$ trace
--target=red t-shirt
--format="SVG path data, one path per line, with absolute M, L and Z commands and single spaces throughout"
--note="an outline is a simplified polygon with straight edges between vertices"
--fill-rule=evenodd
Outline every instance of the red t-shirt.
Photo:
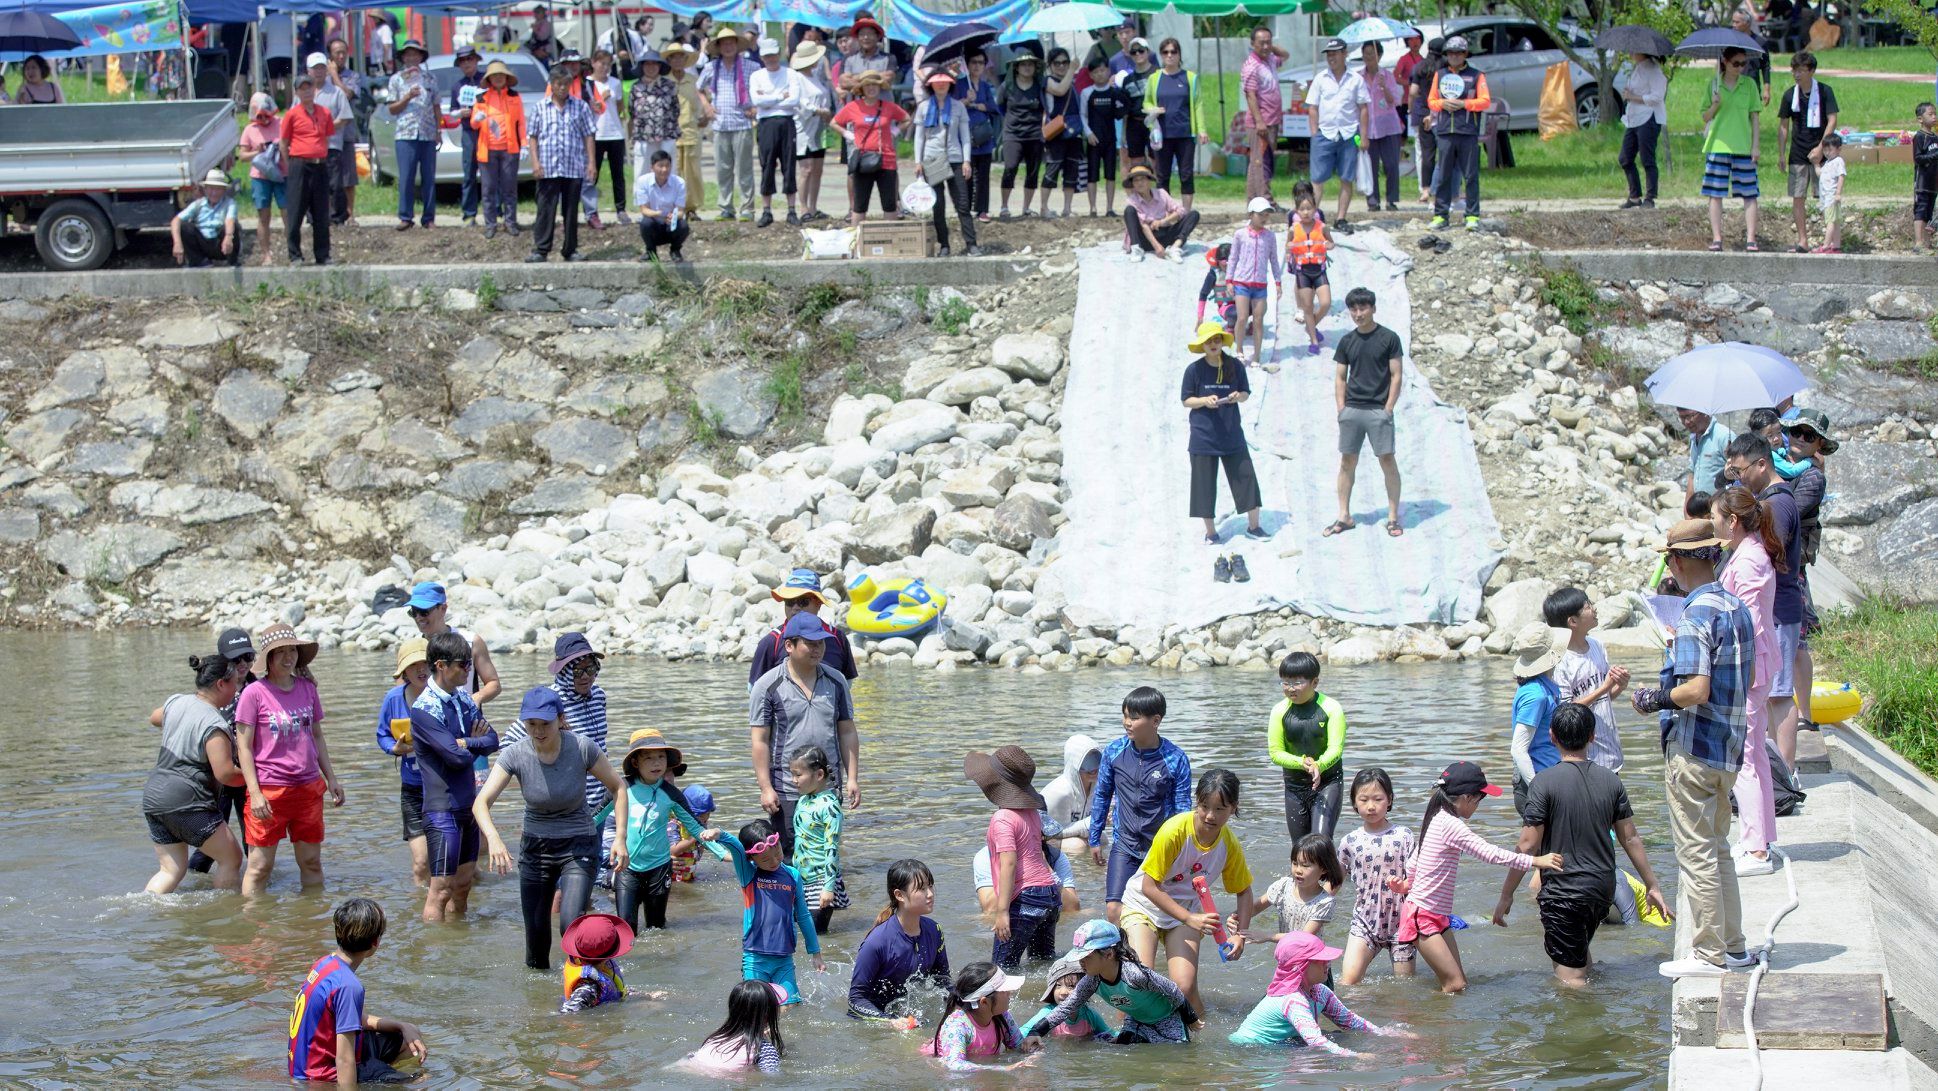
M 882 170 L 895 170 L 897 165 L 894 138 L 895 125 L 909 120 L 909 114 L 898 105 L 885 99 L 878 100 L 871 110 L 862 100 L 858 99 L 847 104 L 832 117 L 832 125 L 853 129 L 857 148 L 862 151 L 873 151 L 882 154 Z
M 288 140 L 289 154 L 292 158 L 321 159 L 327 156 L 329 138 L 333 135 L 335 127 L 329 108 L 313 104 L 307 110 L 299 103 L 291 107 L 283 117 L 283 131 Z

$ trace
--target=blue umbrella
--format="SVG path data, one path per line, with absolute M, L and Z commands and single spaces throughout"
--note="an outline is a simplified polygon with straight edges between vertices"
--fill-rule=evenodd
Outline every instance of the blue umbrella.
M 1020 23 L 1020 29 L 1036 34 L 1078 32 L 1121 25 L 1124 17 L 1108 4 L 1071 0 L 1067 2 L 1042 6 Z
M 1411 33 L 1417 33 L 1410 25 L 1382 17 L 1373 16 L 1361 19 L 1349 24 L 1336 36 L 1349 45 L 1358 46 L 1370 42 L 1379 42 L 1404 38 Z
M 996 41 L 1000 33 L 996 28 L 981 22 L 970 21 L 947 27 L 931 39 L 924 53 L 924 65 L 941 64 L 961 57 L 970 52 L 985 48 Z
M 1707 27 L 1695 31 L 1678 43 L 1674 51 L 1676 55 L 1696 59 L 1717 60 L 1726 49 L 1741 49 L 1749 53 L 1766 54 L 1766 48 L 1750 36 L 1728 27 Z
M 1764 347 L 1733 341 L 1699 347 L 1668 360 L 1647 379 L 1645 384 L 1658 404 L 1716 415 L 1737 410 L 1773 406 L 1807 388 L 1808 380 L 1789 357 Z
M 82 45 L 79 36 L 68 24 L 43 12 L 23 9 L 0 10 L 0 53 L 30 54 L 71 50 Z

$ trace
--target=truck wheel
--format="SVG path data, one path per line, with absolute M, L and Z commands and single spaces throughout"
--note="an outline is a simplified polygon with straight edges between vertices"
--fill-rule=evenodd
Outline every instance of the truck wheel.
M 114 252 L 114 236 L 106 217 L 98 206 L 89 201 L 69 199 L 55 204 L 39 216 L 35 232 L 36 247 L 45 265 L 57 271 L 84 271 L 102 267 Z

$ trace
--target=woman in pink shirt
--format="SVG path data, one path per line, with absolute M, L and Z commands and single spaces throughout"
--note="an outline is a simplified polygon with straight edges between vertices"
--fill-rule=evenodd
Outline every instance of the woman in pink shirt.
M 1150 168 L 1141 165 L 1132 167 L 1125 177 L 1126 193 L 1124 251 L 1135 260 L 1142 260 L 1146 252 L 1181 263 L 1183 250 L 1200 218 L 1200 212 L 1186 209 L 1165 191 L 1155 188 L 1155 174 Z
M 1741 769 L 1734 786 L 1740 817 L 1740 839 L 1734 851 L 1737 874 L 1758 874 L 1772 871 L 1767 847 L 1776 840 L 1773 782 L 1766 746 L 1769 696 L 1779 652 L 1774 606 L 1776 575 L 1785 563 L 1785 544 L 1780 539 L 1769 507 L 1744 488 L 1726 488 L 1712 501 L 1718 530 L 1727 543 L 1727 557 L 1718 579 L 1723 588 L 1743 601 L 1750 609 L 1754 625 L 1755 670 L 1746 707 L 1747 728 Z
M 237 700 L 235 721 L 238 755 L 249 797 L 245 817 L 245 841 L 251 849 L 241 887 L 245 897 L 263 892 L 272 876 L 278 844 L 288 835 L 305 889 L 324 882 L 319 853 L 324 836 L 322 801 L 326 790 L 338 808 L 345 796 L 330 763 L 321 729 L 324 713 L 318 690 L 307 668 L 319 648 L 316 642 L 301 640 L 288 625 L 276 624 L 260 632 L 255 640 L 267 669 L 264 677 L 250 684 Z
M 1034 760 L 1022 748 L 1012 745 L 997 748 L 993 753 L 970 752 L 965 758 L 964 771 L 997 809 L 990 819 L 986 837 L 995 889 L 992 962 L 1013 972 L 1026 954 L 1053 960 L 1061 901 L 1060 887 L 1044 853 L 1040 814 L 1048 806 L 1031 785 L 1035 770 Z
M 1477 809 L 1483 797 L 1500 796 L 1501 789 L 1488 783 L 1480 765 L 1462 760 L 1444 769 L 1426 808 L 1409 881 L 1394 881 L 1396 890 L 1405 885 L 1407 892 L 1395 941 L 1412 943 L 1435 973 L 1444 993 L 1460 993 L 1467 985 L 1451 922 L 1458 863 L 1463 853 L 1500 866 L 1521 869 L 1560 869 L 1564 860 L 1556 852 L 1534 857 L 1494 846 L 1474 833 L 1465 823 Z
M 272 207 L 286 210 L 286 180 L 280 176 L 272 179 L 252 162 L 260 152 L 278 147 L 281 139 L 281 125 L 274 101 L 268 94 L 257 92 L 251 99 L 251 121 L 240 133 L 239 155 L 250 162 L 251 196 L 258 218 L 258 232 L 256 238 L 259 265 L 271 264 L 274 247 L 269 244 Z
M 1401 85 L 1392 72 L 1380 69 L 1380 43 L 1368 42 L 1362 46 L 1363 78 L 1370 97 L 1369 124 L 1365 146 L 1372 165 L 1372 182 L 1367 199 L 1368 211 L 1379 210 L 1382 173 L 1385 181 L 1385 208 L 1390 211 L 1398 211 L 1399 166 L 1406 125 L 1399 112 L 1405 101 Z

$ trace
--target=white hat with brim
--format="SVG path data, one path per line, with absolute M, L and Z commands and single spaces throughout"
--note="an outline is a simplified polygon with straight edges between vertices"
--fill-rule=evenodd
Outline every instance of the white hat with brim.
M 1516 634 L 1511 649 L 1515 657 L 1514 676 L 1523 679 L 1537 677 L 1553 669 L 1558 663 L 1572 638 L 1569 630 L 1549 627 L 1543 622 L 1533 622 L 1524 627 Z
M 211 168 L 199 184 L 206 186 L 214 186 L 226 189 L 232 188 L 233 184 L 229 177 L 220 170 Z
M 970 993 L 960 998 L 961 1002 L 966 1005 L 973 1004 L 995 993 L 1014 993 L 1021 990 L 1026 980 L 1022 975 L 1012 975 L 998 970 L 986 983 Z

